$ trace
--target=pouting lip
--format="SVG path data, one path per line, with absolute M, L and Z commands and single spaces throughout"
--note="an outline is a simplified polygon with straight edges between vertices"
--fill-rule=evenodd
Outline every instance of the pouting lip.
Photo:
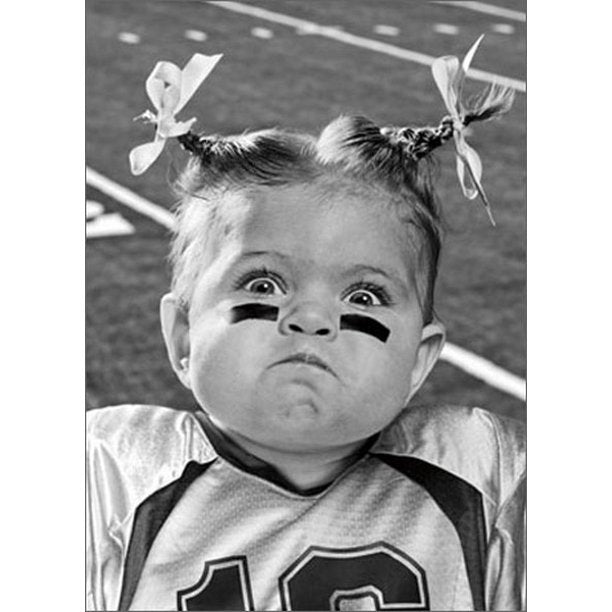
M 302 352 L 298 352 L 273 363 L 272 366 L 288 363 L 301 363 L 317 367 L 335 376 L 337 375 L 329 365 L 316 355 L 312 353 Z

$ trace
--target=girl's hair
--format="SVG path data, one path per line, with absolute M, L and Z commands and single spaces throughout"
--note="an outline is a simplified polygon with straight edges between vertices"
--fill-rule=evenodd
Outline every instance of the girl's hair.
M 442 238 L 442 220 L 433 184 L 434 163 L 430 154 L 437 147 L 452 139 L 457 128 L 456 120 L 446 116 L 437 127 L 380 127 L 365 117 L 344 115 L 330 123 L 317 138 L 307 134 L 271 129 L 229 137 L 194 134 L 190 132 L 177 137 L 182 147 L 193 155 L 174 185 L 181 198 L 177 210 L 178 219 L 170 257 L 173 269 L 172 291 L 188 306 L 207 249 L 211 248 L 207 237 L 214 229 L 226 233 L 230 230 L 219 213 L 223 194 L 263 186 L 279 186 L 311 182 L 324 175 L 340 181 L 347 179 L 390 203 L 407 228 L 415 261 L 407 262 L 413 271 L 425 323 L 434 318 L 434 290 L 438 269 Z M 507 88 L 492 86 L 469 108 L 463 108 L 461 120 L 463 126 L 500 115 L 510 108 L 513 92 Z
M 317 139 L 310 135 L 277 129 L 264 130 L 231 137 L 187 134 L 177 139 L 192 156 L 185 169 L 173 184 L 180 198 L 177 208 L 177 221 L 170 257 L 173 270 L 172 290 L 187 306 L 207 249 L 207 236 L 214 231 L 226 232 L 219 209 L 225 202 L 220 196 L 229 192 L 264 186 L 279 186 L 311 182 L 325 176 L 352 181 L 370 191 L 374 190 L 395 209 L 409 231 L 417 262 L 407 262 L 414 270 L 425 323 L 434 317 L 433 300 L 441 246 L 442 222 L 433 186 L 431 158 L 424 159 L 431 149 L 452 137 L 452 125 L 448 131 L 445 122 L 436 128 L 380 128 L 367 118 L 356 116 L 342 116 L 328 125 Z
M 449 114 L 437 127 L 380 127 L 365 117 L 355 116 L 340 117 L 328 125 L 318 138 L 306 134 L 277 129 L 271 129 L 229 137 L 193 134 L 189 129 L 195 120 L 177 122 L 175 117 L 221 58 L 220 54 L 211 56 L 195 53 L 182 70 L 171 62 L 158 62 L 147 80 L 147 93 L 157 112 L 146 111 L 137 118 L 156 125 L 155 140 L 132 148 L 129 156 L 132 173 L 140 175 L 159 157 L 167 139 L 175 137 L 192 157 L 173 185 L 180 196 L 170 258 L 172 266 L 172 290 L 187 309 L 201 269 L 214 247 L 213 233 L 222 238 L 234 231 L 230 219 L 237 210 L 231 204 L 232 196 L 258 188 L 311 183 L 325 176 L 326 191 L 350 184 L 380 203 L 392 207 L 407 229 L 411 261 L 406 263 L 415 281 L 425 323 L 434 317 L 434 288 L 438 269 L 442 236 L 442 220 L 433 185 L 431 151 L 453 138 L 457 151 L 457 170 L 464 195 L 471 200 L 479 194 L 493 224 L 490 206 L 480 182 L 482 168 L 478 154 L 465 143 L 465 127 L 473 122 L 495 118 L 510 109 L 514 93 L 509 86 L 491 85 L 471 104 L 463 104 L 461 93 L 471 61 L 482 39 L 482 34 L 468 51 L 461 63 L 456 56 L 444 56 L 433 61 L 432 74 Z

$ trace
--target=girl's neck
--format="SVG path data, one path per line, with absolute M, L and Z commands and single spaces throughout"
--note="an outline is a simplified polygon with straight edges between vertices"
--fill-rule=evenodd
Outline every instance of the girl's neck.
M 238 463 L 241 467 L 266 478 L 300 493 L 314 493 L 324 488 L 364 454 L 371 445 L 371 441 L 361 441 L 343 446 L 307 452 L 282 450 L 260 444 L 237 433 L 228 431 L 205 415 L 203 421 L 207 432 L 218 453 L 233 463 Z M 275 478 L 274 470 L 281 475 L 280 479 Z
M 343 447 L 313 452 L 297 452 L 281 451 L 253 443 L 249 440 L 238 436 L 235 441 L 246 450 L 274 467 L 297 489 L 301 491 L 307 491 L 328 485 L 358 459 L 363 454 L 358 451 L 364 446 L 362 441 Z

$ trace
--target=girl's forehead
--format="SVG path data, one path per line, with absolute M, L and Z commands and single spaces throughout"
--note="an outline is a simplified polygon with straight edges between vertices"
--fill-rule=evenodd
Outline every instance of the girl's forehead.
M 282 253 L 295 260 L 344 264 L 358 263 L 384 268 L 392 268 L 404 276 L 412 276 L 413 265 L 408 265 L 415 257 L 414 240 L 392 203 L 390 196 L 373 189 L 368 189 L 354 182 L 318 181 L 310 184 L 297 184 L 279 187 L 263 187 L 226 194 L 220 205 L 226 224 L 226 237 L 231 235 L 233 248 L 246 252 L 270 252 Z
M 260 186 L 246 190 L 227 194 L 227 202 L 222 203 L 222 208 L 228 212 L 227 221 L 239 224 L 252 231 L 265 230 L 267 226 L 276 226 L 286 224 L 288 230 L 296 224 L 298 219 L 303 223 L 326 226 L 336 217 L 340 220 L 348 214 L 354 220 L 356 229 L 360 226 L 371 228 L 374 220 L 378 220 L 379 232 L 384 227 L 395 228 L 399 216 L 397 210 L 391 203 L 391 196 L 379 190 L 351 181 L 339 181 L 333 184 L 328 180 L 318 180 L 311 183 L 302 183 L 279 186 Z

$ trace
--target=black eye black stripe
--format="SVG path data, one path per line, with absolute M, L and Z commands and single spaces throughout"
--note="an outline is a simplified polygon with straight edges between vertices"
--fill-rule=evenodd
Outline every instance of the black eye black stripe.
M 279 311 L 278 307 L 259 303 L 248 303 L 235 306 L 231 309 L 230 320 L 232 324 L 237 323 L 246 319 L 261 319 L 265 320 L 276 321 L 278 317 Z
M 343 329 L 362 332 L 371 335 L 384 343 L 390 335 L 390 330 L 385 326 L 373 318 L 366 316 L 354 314 L 349 314 L 340 316 L 340 329 Z
M 340 329 L 343 329 L 365 333 L 374 337 L 382 342 L 386 342 L 390 334 L 390 330 L 385 326 L 376 320 L 367 316 L 355 314 L 349 314 L 340 316 Z M 256 319 L 274 321 L 278 320 L 279 312 L 279 307 L 258 303 L 248 303 L 235 306 L 231 309 L 230 320 L 232 324 L 240 322 L 247 319 Z

